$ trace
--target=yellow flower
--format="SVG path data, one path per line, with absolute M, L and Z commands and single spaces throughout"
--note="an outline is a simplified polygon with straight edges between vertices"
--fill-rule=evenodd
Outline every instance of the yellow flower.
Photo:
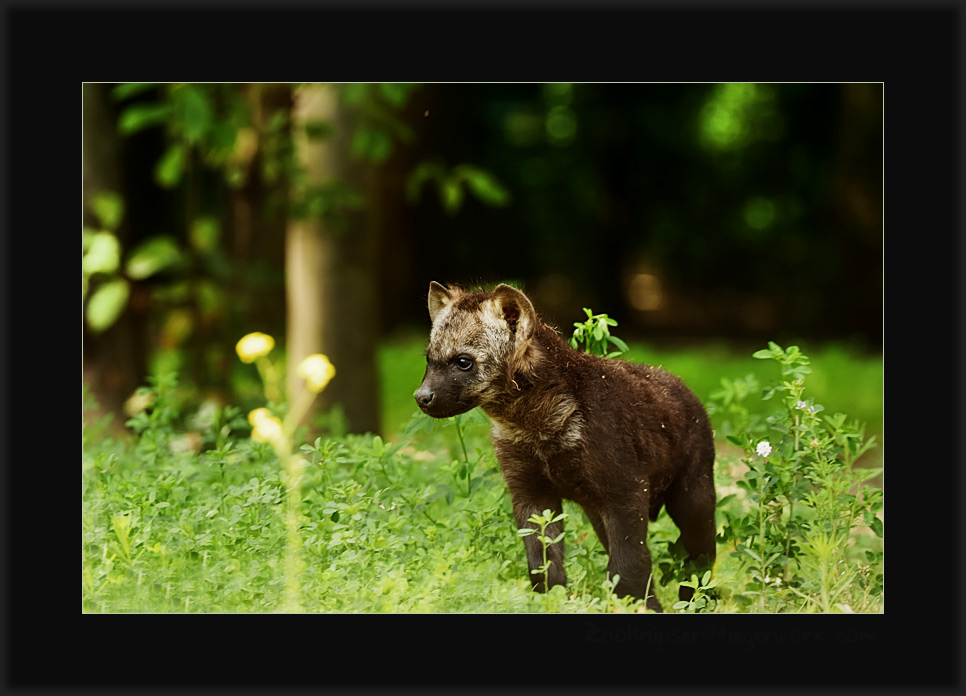
M 266 355 L 273 349 L 275 343 L 272 336 L 259 332 L 254 332 L 243 337 L 236 345 L 236 352 L 243 363 L 252 363 L 257 359 Z
M 248 420 L 253 427 L 251 438 L 257 442 L 271 443 L 280 439 L 283 432 L 282 424 L 280 420 L 272 415 L 266 408 L 259 408 L 250 412 L 248 416 Z
M 322 391 L 335 374 L 335 369 L 327 357 L 321 354 L 314 354 L 305 358 L 299 365 L 297 370 L 298 374 L 306 380 L 308 388 L 313 392 L 318 393 Z

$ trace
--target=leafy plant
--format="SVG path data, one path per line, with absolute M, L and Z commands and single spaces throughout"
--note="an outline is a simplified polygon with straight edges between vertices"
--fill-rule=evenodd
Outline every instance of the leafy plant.
M 247 133 L 252 123 L 251 108 L 235 85 L 173 83 L 162 85 L 146 83 L 123 83 L 111 90 L 114 100 L 125 104 L 119 116 L 118 129 L 124 137 L 149 128 L 163 127 L 168 137 L 167 147 L 154 167 L 154 177 L 159 186 L 169 189 L 177 186 L 191 167 L 195 157 L 209 167 L 222 170 L 228 183 L 236 186 L 244 183 L 248 161 Z
M 412 203 L 418 202 L 422 189 L 427 182 L 435 183 L 439 198 L 445 211 L 452 215 L 457 213 L 462 206 L 467 190 L 481 202 L 492 207 L 502 207 L 509 204 L 511 197 L 506 188 L 490 173 L 477 166 L 463 163 L 448 169 L 442 161 L 421 162 L 414 168 L 407 181 L 407 198 Z
M 584 352 L 609 358 L 616 357 L 627 351 L 628 347 L 622 340 L 610 334 L 610 326 L 617 326 L 617 321 L 604 314 L 594 315 L 591 309 L 583 308 L 587 316 L 587 321 L 574 323 L 575 329 L 569 342 L 572 348 L 577 349 L 582 342 Z M 618 349 L 615 351 L 609 351 L 609 343 Z
M 518 536 L 525 537 L 537 533 L 537 539 L 541 545 L 543 562 L 541 566 L 530 571 L 534 575 L 543 574 L 543 587 L 549 589 L 549 570 L 552 563 L 547 556 L 549 546 L 559 543 L 565 537 L 565 532 L 562 532 L 555 537 L 548 537 L 546 530 L 549 525 L 561 521 L 567 517 L 566 513 L 555 513 L 547 508 L 540 514 L 532 514 L 527 521 L 536 525 L 540 529 L 532 528 L 521 528 L 517 530 Z
M 341 97 L 344 103 L 357 110 L 359 117 L 359 123 L 352 136 L 351 151 L 354 156 L 367 159 L 376 163 L 384 161 L 392 153 L 393 139 L 403 143 L 410 143 L 416 138 L 412 130 L 397 114 L 407 101 L 415 85 L 403 83 L 350 83 L 342 86 Z
M 810 603 L 828 612 L 837 587 L 843 592 L 848 585 L 830 584 L 829 563 L 839 564 L 846 556 L 829 557 L 830 549 L 844 555 L 856 529 L 866 525 L 877 537 L 882 535 L 882 522 L 876 515 L 882 510 L 882 491 L 862 484 L 879 472 L 852 466 L 856 459 L 875 445 L 874 438 L 864 438 L 864 428 L 842 414 L 820 416 L 824 408 L 805 396 L 805 378 L 811 371 L 809 360 L 796 345 L 785 349 L 770 341 L 768 349 L 755 352 L 753 358 L 775 360 L 780 364 L 781 379 L 773 382 L 762 392 L 762 400 L 775 400 L 779 407 L 765 419 L 770 435 L 767 440 L 748 431 L 726 436 L 728 441 L 742 449 L 747 471 L 738 483 L 750 507 L 737 515 L 721 505 L 719 509 L 726 522 L 721 540 L 732 545 L 735 555 L 743 560 L 750 571 L 751 580 L 742 592 L 755 599 L 758 611 L 766 611 L 769 598 L 791 593 L 808 598 Z M 881 551 L 874 551 L 865 559 L 873 566 L 881 561 Z M 725 402 L 729 395 L 727 390 L 718 394 Z
M 688 600 L 679 601 L 673 605 L 674 609 L 689 613 L 696 613 L 705 610 L 714 611 L 717 601 L 713 593 L 707 592 L 719 584 L 719 579 L 712 579 L 712 570 L 707 570 L 699 581 L 697 574 L 692 574 L 690 580 L 681 582 L 681 586 L 693 588 L 693 596 Z

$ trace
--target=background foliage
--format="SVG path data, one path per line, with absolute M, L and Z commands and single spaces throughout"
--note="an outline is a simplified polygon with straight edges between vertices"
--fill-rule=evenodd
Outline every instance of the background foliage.
M 373 290 L 363 305 L 350 307 L 377 339 L 425 329 L 424 294 L 429 280 L 473 284 L 515 279 L 531 293 L 545 317 L 559 327 L 569 327 L 583 306 L 599 307 L 619 320 L 624 339 L 729 339 L 747 347 L 774 341 L 836 340 L 869 352 L 881 349 L 882 85 L 856 84 L 638 84 L 342 85 L 346 119 L 292 123 L 292 85 L 96 84 L 85 86 L 86 259 L 92 254 L 88 241 L 113 235 L 126 266 L 85 273 L 89 330 L 85 334 L 86 377 L 106 407 L 115 410 L 151 372 L 178 369 L 184 382 L 234 401 L 248 390 L 229 349 L 238 337 L 256 328 L 281 337 L 285 332 L 285 240 L 287 220 L 304 214 L 335 220 L 331 236 L 349 241 L 339 252 Z M 295 154 L 295 138 L 302 133 L 318 142 L 345 136 L 351 164 L 363 174 L 333 178 L 327 186 L 306 188 Z M 121 202 L 106 221 L 96 211 L 105 194 Z M 356 249 L 371 248 L 371 260 L 352 259 Z

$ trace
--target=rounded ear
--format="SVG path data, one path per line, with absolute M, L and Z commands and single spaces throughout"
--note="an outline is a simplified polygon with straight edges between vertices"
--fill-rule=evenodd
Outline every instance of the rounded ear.
M 523 292 L 505 284 L 501 284 L 493 290 L 492 297 L 511 330 L 515 335 L 518 342 L 529 340 L 534 331 L 536 323 L 536 312 L 531 302 Z
M 431 281 L 428 294 L 428 305 L 431 321 L 435 321 L 436 316 L 446 307 L 454 301 L 461 293 L 460 289 L 455 287 L 447 288 L 435 281 Z

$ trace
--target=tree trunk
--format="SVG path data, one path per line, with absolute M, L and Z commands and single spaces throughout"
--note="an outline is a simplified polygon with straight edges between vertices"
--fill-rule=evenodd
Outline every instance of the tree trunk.
M 122 407 L 125 401 L 145 379 L 147 369 L 143 351 L 143 316 L 134 307 L 141 296 L 134 287 L 128 305 L 111 327 L 99 335 L 87 329 L 86 320 L 83 325 L 83 380 L 96 397 L 103 412 L 115 413 L 123 419 Z M 87 82 L 82 89 L 82 157 L 83 225 L 95 228 L 99 225 L 90 208 L 90 198 L 100 193 L 111 192 L 124 195 L 121 167 L 120 141 L 115 124 L 116 116 L 109 99 L 107 85 Z M 128 251 L 127 223 L 122 220 L 121 227 L 116 232 L 124 254 Z
M 332 214 L 309 217 L 290 215 L 286 236 L 287 347 L 288 401 L 293 404 L 305 387 L 296 367 L 309 354 L 324 353 L 336 368 L 336 375 L 315 404 L 316 409 L 329 409 L 338 404 L 343 410 L 350 432 L 379 432 L 378 386 L 375 353 L 377 338 L 376 231 L 367 212 L 342 209 L 331 196 L 328 203 L 336 206 Z M 300 86 L 295 92 L 292 115 L 293 141 L 309 190 L 332 192 L 331 186 L 348 187 L 361 194 L 369 193 L 368 174 L 362 164 L 350 157 L 352 117 L 339 102 L 339 89 L 333 85 Z M 308 138 L 304 124 L 320 122 L 330 123 L 334 131 L 328 138 Z

